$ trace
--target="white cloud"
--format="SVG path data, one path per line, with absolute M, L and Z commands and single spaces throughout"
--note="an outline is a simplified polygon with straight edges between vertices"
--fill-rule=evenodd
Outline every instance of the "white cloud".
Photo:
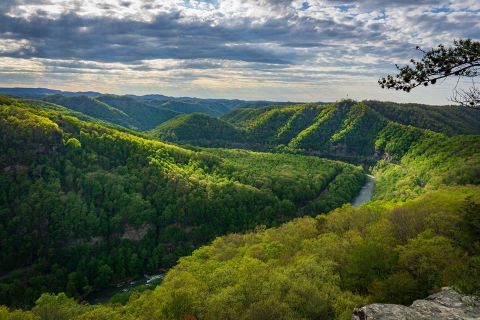
M 415 52 L 415 45 L 427 47 L 450 42 L 455 38 L 480 36 L 480 4 L 474 0 L 406 0 L 402 1 L 372 0 L 359 1 L 345 0 L 157 0 L 147 1 L 133 0 L 6 0 L 0 7 L 0 14 L 5 14 L 0 24 L 0 80 L 3 84 L 16 83 L 38 83 L 42 78 L 52 84 L 91 85 L 93 80 L 97 85 L 123 92 L 152 90 L 160 92 L 175 91 L 182 95 L 205 94 L 234 95 L 236 88 L 240 97 L 252 90 L 250 98 L 274 98 L 291 94 L 297 99 L 303 93 L 308 101 L 324 96 L 323 90 L 330 88 L 328 92 L 369 92 L 375 97 L 389 95 L 397 99 L 400 95 L 377 89 L 376 79 L 388 72 L 394 72 L 393 63 L 405 63 Z M 428 101 L 439 101 L 432 95 Z M 19 70 L 18 76 L 11 70 Z

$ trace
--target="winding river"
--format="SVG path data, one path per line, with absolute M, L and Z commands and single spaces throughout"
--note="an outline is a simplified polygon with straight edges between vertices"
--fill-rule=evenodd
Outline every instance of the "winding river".
M 161 282 L 164 274 L 157 274 L 159 275 L 147 276 L 132 281 L 102 289 L 94 292 L 89 295 L 86 300 L 91 303 L 103 303 L 107 301 L 116 294 L 133 290 L 137 287 L 141 285 L 154 286 Z M 352 206 L 357 207 L 370 201 L 372 197 L 373 190 L 375 185 L 375 177 L 371 175 L 367 175 L 367 180 L 365 184 L 362 188 L 357 196 L 352 203 Z
M 357 207 L 370 201 L 372 197 L 373 190 L 375 185 L 375 177 L 371 175 L 367 175 L 367 180 L 365 184 L 362 188 L 357 196 L 352 203 L 352 207 Z

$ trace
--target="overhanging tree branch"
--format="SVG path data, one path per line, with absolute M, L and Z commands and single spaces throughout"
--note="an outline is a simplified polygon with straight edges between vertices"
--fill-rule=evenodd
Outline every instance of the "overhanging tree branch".
M 408 92 L 421 85 L 426 86 L 435 84 L 438 80 L 453 76 L 473 78 L 480 76 L 480 42 L 467 39 L 465 40 L 455 40 L 453 46 L 448 48 L 443 45 L 441 45 L 428 51 L 416 48 L 425 55 L 418 61 L 414 59 L 410 60 L 411 64 L 403 67 L 395 66 L 399 72 L 396 76 L 389 75 L 380 79 L 378 84 L 383 88 L 399 90 Z M 451 100 L 462 105 L 476 108 L 480 108 L 479 95 L 479 90 L 474 86 L 469 90 L 456 90 Z

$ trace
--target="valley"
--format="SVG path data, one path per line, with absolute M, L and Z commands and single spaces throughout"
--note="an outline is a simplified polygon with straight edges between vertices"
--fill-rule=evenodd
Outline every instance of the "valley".
M 53 96 L 36 99 L 0 98 L 1 185 L 0 204 L 2 243 L 0 289 L 0 303 L 13 308 L 34 309 L 13 311 L 24 318 L 44 319 L 46 312 L 66 312 L 64 318 L 155 319 L 240 319 L 258 319 L 270 315 L 276 319 L 349 318 L 354 307 L 375 301 L 407 304 L 444 285 L 454 285 L 471 294 L 477 291 L 475 280 L 478 263 L 478 185 L 480 181 L 480 119 L 477 111 L 452 108 L 347 100 L 334 103 L 240 106 L 220 116 L 196 113 L 172 115 L 172 119 L 147 116 L 151 123 L 138 132 L 130 114 L 142 106 L 135 102 L 129 112 L 128 99 L 108 96 Z M 156 287 L 142 280 L 143 274 L 156 274 L 168 268 Z M 91 103 L 100 106 L 100 114 Z
M 480 1 L 292 0 L 0 0 L 0 320 L 480 320 Z
M 85 121 L 10 98 L 3 98 L 1 112 L 2 155 L 0 159 L 2 195 L 2 234 L 18 229 L 14 237 L 3 237 L 0 296 L 2 303 L 14 306 L 29 305 L 43 291 L 66 291 L 72 296 L 81 297 L 90 292 L 116 282 L 173 266 L 179 257 L 187 255 L 199 246 L 223 234 L 256 229 L 257 225 L 274 226 L 302 215 L 328 211 L 352 200 L 365 180 L 361 168 L 347 164 L 306 156 L 220 149 L 191 150 L 149 139 L 133 133 Z

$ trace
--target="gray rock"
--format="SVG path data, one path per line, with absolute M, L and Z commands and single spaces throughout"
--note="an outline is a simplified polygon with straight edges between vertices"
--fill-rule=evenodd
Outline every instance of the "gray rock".
M 401 305 L 389 304 L 373 304 L 365 306 L 361 308 L 355 308 L 352 316 L 352 320 L 425 320 L 429 319 L 442 320 L 469 320 L 480 319 L 480 301 L 479 297 L 462 295 L 450 287 L 445 287 L 439 292 L 430 296 L 423 300 L 417 300 L 409 307 Z

